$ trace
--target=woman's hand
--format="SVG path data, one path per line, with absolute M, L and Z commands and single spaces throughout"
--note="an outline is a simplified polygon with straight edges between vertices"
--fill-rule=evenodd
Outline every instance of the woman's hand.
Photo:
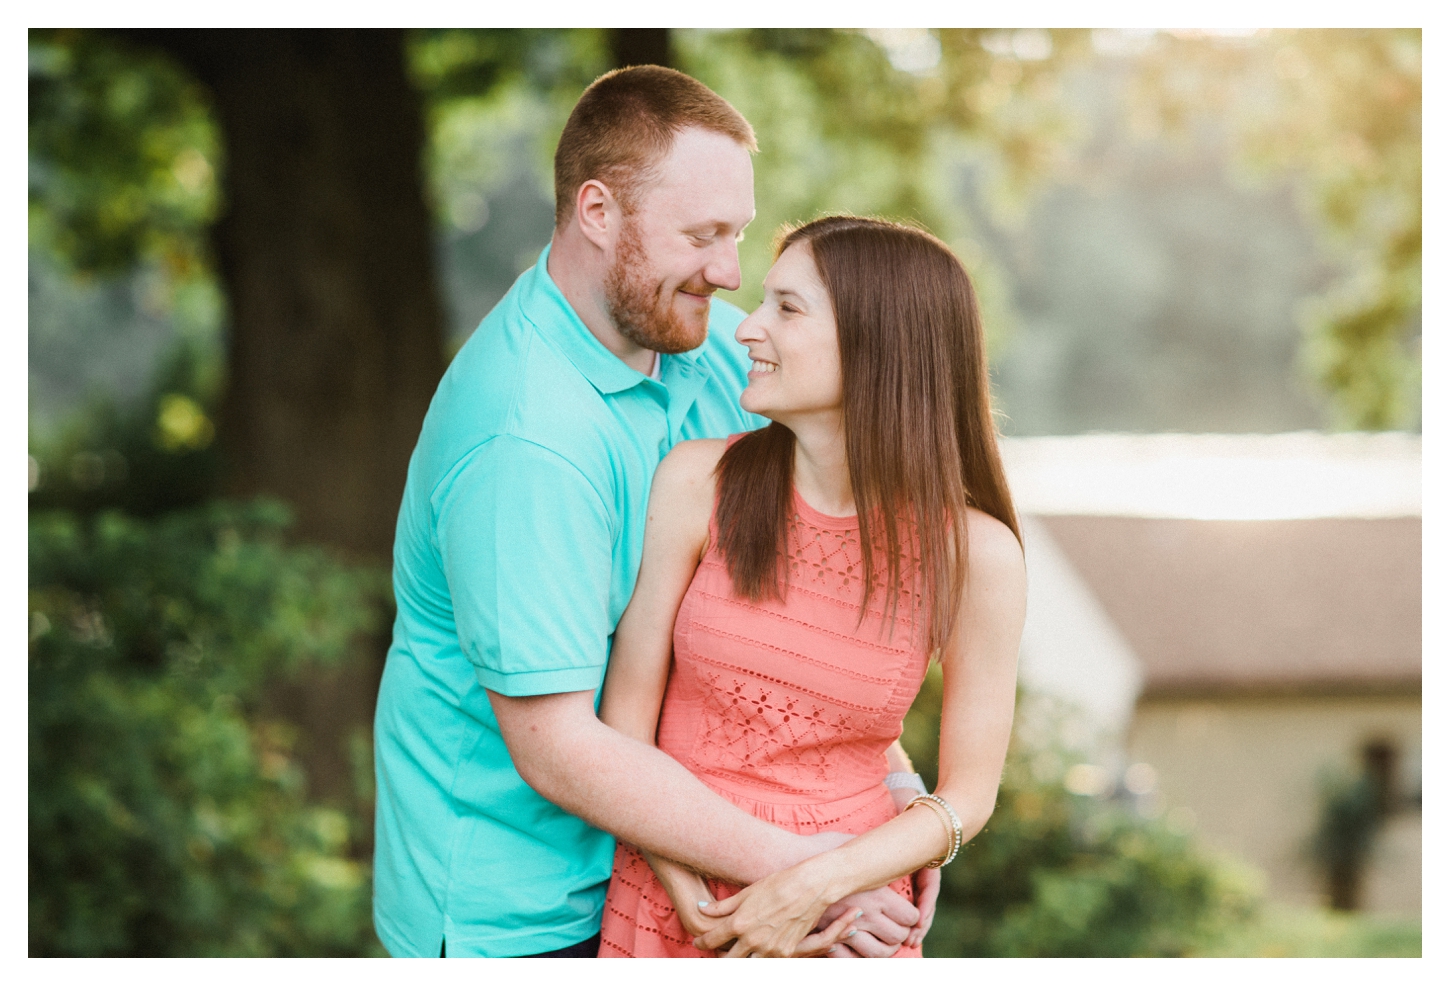
M 701 910 L 700 903 L 712 903 L 715 898 L 704 878 L 692 870 L 672 860 L 641 850 L 641 854 L 648 863 L 669 896 L 685 931 L 692 937 L 698 937 L 712 930 L 722 922 L 722 918 L 712 917 Z
M 834 903 L 826 894 L 825 883 L 808 864 L 798 864 L 751 885 L 732 897 L 712 903 L 700 909 L 706 916 L 723 919 L 715 927 L 695 940 L 696 947 L 705 950 L 719 950 L 728 947 L 725 957 L 795 957 L 823 954 L 832 946 L 854 934 L 852 922 L 863 913 L 858 909 L 848 909 L 823 930 L 812 933 L 827 907 Z
M 786 885 L 787 875 L 797 878 L 814 874 L 817 881 L 823 881 L 840 858 L 834 853 L 829 856 L 819 855 L 760 881 L 733 897 L 705 909 L 705 915 L 731 915 L 731 923 L 720 926 L 721 934 L 701 937 L 696 946 L 707 940 L 717 949 L 738 938 L 752 920 L 777 921 L 784 913 L 817 930 L 801 939 L 792 956 L 823 955 L 831 957 L 877 957 L 891 955 L 918 930 L 924 931 L 920 911 L 911 902 L 886 887 L 856 893 L 831 903 L 831 893 L 809 890 L 809 879 Z M 820 854 L 852 842 L 854 835 L 828 831 L 802 837 Z M 779 902 L 780 911 L 770 917 L 755 918 L 766 911 L 764 900 L 752 903 L 750 911 L 736 913 L 741 903 L 768 890 Z M 768 950 L 747 954 L 778 954 Z M 815 915 L 815 924 L 809 924 L 810 915 Z

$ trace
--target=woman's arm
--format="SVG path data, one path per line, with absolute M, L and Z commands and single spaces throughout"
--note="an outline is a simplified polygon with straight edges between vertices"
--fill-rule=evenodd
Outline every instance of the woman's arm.
M 1017 653 L 1025 614 L 1026 578 L 1021 548 L 1009 528 L 987 515 L 972 509 L 968 523 L 968 575 L 956 629 L 942 652 L 944 686 L 937 794 L 954 807 L 962 822 L 964 843 L 982 829 L 993 810 L 1010 737 L 1015 697 Z M 706 914 L 728 918 L 697 941 L 699 948 L 719 948 L 734 939 L 729 955 L 790 955 L 831 904 L 858 891 L 884 885 L 942 856 L 949 847 L 949 833 L 936 811 L 919 805 L 835 850 L 820 854 L 747 887 L 737 896 L 709 905 Z M 802 914 L 801 901 L 812 900 L 817 904 Z
M 651 745 L 655 744 L 659 713 L 671 666 L 673 629 L 678 609 L 705 551 L 714 496 L 714 469 L 726 445 L 722 439 L 681 442 L 665 457 L 655 472 L 648 502 L 642 557 L 633 595 L 616 628 L 599 711 L 600 719 L 615 730 Z
M 615 730 L 647 744 L 655 745 L 659 714 L 671 667 L 673 626 L 682 600 L 707 546 L 710 513 L 713 508 L 713 471 L 726 443 L 717 440 L 680 443 L 669 453 L 656 470 L 649 497 L 642 560 L 633 595 L 617 627 L 599 711 L 600 719 Z M 716 923 L 698 912 L 698 902 L 714 900 L 703 877 L 672 860 L 647 852 L 643 854 L 674 903 L 687 931 L 698 936 Z
M 855 923 L 857 930 L 863 932 L 853 937 L 831 953 L 834 958 L 858 955 L 864 957 L 885 957 L 891 955 L 901 946 L 913 947 L 921 944 L 932 925 L 941 882 L 941 869 L 924 867 L 912 875 L 917 919 L 907 930 L 904 938 L 898 937 L 892 927 L 870 920 Z M 893 773 L 913 774 L 916 770 L 898 739 L 886 750 L 887 770 Z M 848 909 L 857 907 L 861 901 L 856 894 L 837 902 L 827 909 L 820 920 L 822 925 L 832 922 Z M 905 810 L 908 804 L 919 792 L 912 788 L 891 788 L 891 794 L 898 813 Z

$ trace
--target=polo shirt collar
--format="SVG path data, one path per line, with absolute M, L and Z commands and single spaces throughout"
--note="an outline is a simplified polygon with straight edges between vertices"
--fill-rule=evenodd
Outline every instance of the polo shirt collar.
M 600 394 L 614 394 L 646 382 L 651 386 L 662 386 L 630 367 L 607 349 L 584 324 L 547 272 L 547 262 L 551 246 L 545 245 L 531 273 L 522 309 L 528 319 L 555 344 Z M 672 362 L 679 361 L 689 364 L 693 377 L 701 368 L 697 366 L 703 352 L 703 345 L 685 353 L 661 356 L 662 379 L 667 387 L 673 375 L 668 371 Z

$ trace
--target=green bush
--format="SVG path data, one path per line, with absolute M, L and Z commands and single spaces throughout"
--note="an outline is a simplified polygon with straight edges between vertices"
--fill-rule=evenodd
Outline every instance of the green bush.
M 943 874 L 942 893 L 935 922 L 924 946 L 928 956 L 1173 956 L 1200 954 L 1249 919 L 1257 904 L 1252 874 L 1200 852 L 1187 836 L 1161 821 L 1145 818 L 1119 799 L 1070 794 L 1062 782 L 1071 758 L 1060 748 L 1027 740 L 1021 728 L 1014 733 L 994 815 Z M 933 669 L 907 721 L 903 742 L 930 787 L 935 785 L 941 687 L 939 667 Z
M 375 570 L 346 567 L 318 550 L 285 546 L 281 537 L 288 518 L 280 506 L 215 505 L 144 521 L 107 511 L 85 520 L 61 510 L 37 514 L 30 519 L 29 774 L 29 949 L 31 955 L 347 955 L 377 951 L 370 927 L 368 867 L 350 852 L 356 819 L 310 803 L 291 751 L 295 731 L 260 711 L 268 684 L 317 666 L 345 661 L 357 636 L 374 629 L 387 583 Z

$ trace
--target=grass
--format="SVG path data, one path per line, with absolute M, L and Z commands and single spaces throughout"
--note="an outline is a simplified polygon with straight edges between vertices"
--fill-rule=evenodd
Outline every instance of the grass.
M 1420 957 L 1422 953 L 1422 930 L 1420 917 L 1414 916 L 1390 916 L 1337 912 L 1321 908 L 1299 908 L 1266 903 L 1255 921 L 1238 929 L 1203 954 L 1218 956 L 1253 957 Z

